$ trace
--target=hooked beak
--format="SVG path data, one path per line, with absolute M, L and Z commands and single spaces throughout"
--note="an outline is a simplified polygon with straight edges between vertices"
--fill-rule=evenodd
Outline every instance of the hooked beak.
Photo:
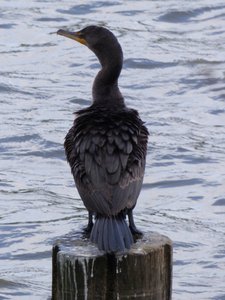
M 76 41 L 82 44 L 87 46 L 87 41 L 82 37 L 81 36 L 80 32 L 72 32 L 61 29 L 57 31 L 57 34 L 60 35 L 67 37 Z

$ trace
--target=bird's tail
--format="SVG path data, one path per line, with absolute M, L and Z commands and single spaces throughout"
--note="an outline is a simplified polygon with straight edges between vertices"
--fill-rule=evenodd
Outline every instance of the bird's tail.
M 109 253 L 111 252 L 124 251 L 125 249 L 129 249 L 134 242 L 133 237 L 129 228 L 123 216 L 114 216 L 110 217 L 98 216 L 97 215 L 96 220 L 91 232 L 90 239 L 93 243 L 96 243 L 99 249 Z

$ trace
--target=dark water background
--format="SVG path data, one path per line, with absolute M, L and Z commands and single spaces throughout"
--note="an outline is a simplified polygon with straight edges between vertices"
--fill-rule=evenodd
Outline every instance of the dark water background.
M 120 80 L 121 89 L 128 105 L 139 110 L 141 117 L 145 120 L 151 134 L 149 143 L 146 173 L 143 189 L 135 213 L 137 225 L 144 231 L 155 231 L 169 236 L 174 242 L 173 300 L 206 299 L 225 300 L 225 2 L 218 0 L 180 1 L 176 0 L 160 1 L 65 1 L 41 0 L 24 1 L 0 0 L 0 150 L 1 156 L 0 171 L 0 299 L 46 299 L 51 296 L 51 247 L 55 239 L 73 231 L 79 231 L 86 222 L 86 212 L 75 188 L 69 168 L 65 160 L 63 145 L 64 137 L 73 122 L 73 111 L 90 105 L 92 81 L 99 67 L 93 54 L 85 47 L 54 34 L 59 28 L 80 29 L 87 25 L 94 24 L 107 26 L 119 39 L 124 51 L 124 67 Z

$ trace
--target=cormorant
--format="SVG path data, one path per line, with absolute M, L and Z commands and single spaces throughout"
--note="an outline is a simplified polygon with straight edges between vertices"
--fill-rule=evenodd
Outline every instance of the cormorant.
M 102 67 L 95 78 L 92 89 L 93 101 L 92 105 L 76 112 L 76 117 L 73 125 L 66 136 L 64 145 L 67 159 L 70 165 L 76 186 L 83 202 L 89 213 L 89 220 L 87 229 L 90 233 L 90 240 L 97 244 L 98 248 L 107 252 L 123 251 L 130 248 L 134 241 L 132 234 L 140 233 L 134 223 L 132 211 L 136 204 L 142 185 L 146 158 L 148 131 L 136 110 L 126 107 L 124 100 L 118 86 L 118 79 L 123 65 L 123 53 L 117 38 L 107 28 L 96 26 L 89 26 L 78 32 L 71 32 L 60 29 L 57 34 L 70 38 L 87 46 L 97 57 Z M 129 227 L 126 222 L 126 215 L 128 215 Z M 96 219 L 93 224 L 93 215 Z

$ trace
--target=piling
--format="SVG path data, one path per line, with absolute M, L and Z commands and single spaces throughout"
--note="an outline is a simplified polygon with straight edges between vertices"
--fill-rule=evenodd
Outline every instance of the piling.
M 52 300 L 116 300 L 120 299 L 171 300 L 172 276 L 172 243 L 169 238 L 157 233 L 150 232 L 143 235 L 143 237 L 136 242 L 129 251 L 122 253 L 110 254 L 106 254 L 98 249 L 86 239 L 68 237 L 58 240 L 53 247 L 53 270 L 52 293 Z

